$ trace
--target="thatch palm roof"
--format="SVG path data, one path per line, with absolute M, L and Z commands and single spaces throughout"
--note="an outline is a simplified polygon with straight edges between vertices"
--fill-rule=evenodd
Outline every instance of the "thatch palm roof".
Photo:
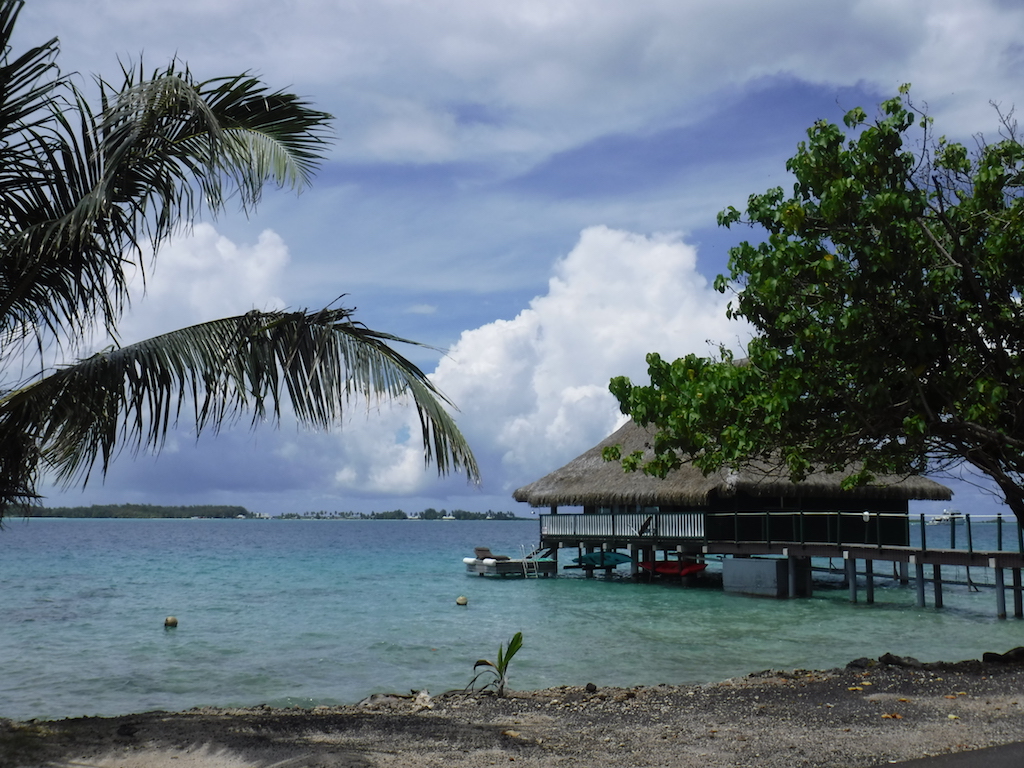
M 536 506 L 562 505 L 573 506 L 635 504 L 677 506 L 700 506 L 708 504 L 713 497 L 727 498 L 742 494 L 777 497 L 839 497 L 849 499 L 919 499 L 948 500 L 953 496 L 949 488 L 921 476 L 879 477 L 873 483 L 841 491 L 842 473 L 814 473 L 801 482 L 793 484 L 782 469 L 752 468 L 736 472 L 725 469 L 707 476 L 691 464 L 685 464 L 662 479 L 645 475 L 641 472 L 625 473 L 618 462 L 607 462 L 602 457 L 602 448 L 612 445 L 621 445 L 624 455 L 637 450 L 651 452 L 652 432 L 629 421 L 603 441 L 554 472 L 513 492 L 514 499 Z

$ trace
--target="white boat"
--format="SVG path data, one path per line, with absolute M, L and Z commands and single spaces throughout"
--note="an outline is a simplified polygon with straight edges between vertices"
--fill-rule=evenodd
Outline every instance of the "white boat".
M 955 524 L 956 521 L 962 519 L 963 515 L 958 510 L 952 509 L 954 510 L 944 510 L 942 514 L 932 517 L 927 524 L 934 525 L 948 523 Z
M 494 555 L 488 547 L 476 547 L 474 557 L 463 558 L 467 573 L 480 576 L 519 577 L 553 576 L 557 574 L 557 562 L 553 557 L 543 556 L 539 550 L 526 554 L 522 558 L 514 559 L 504 555 Z

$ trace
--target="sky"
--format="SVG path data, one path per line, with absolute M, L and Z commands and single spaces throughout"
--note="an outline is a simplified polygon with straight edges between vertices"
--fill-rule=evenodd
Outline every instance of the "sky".
M 821 117 L 836 122 L 855 105 L 868 110 L 912 82 L 912 98 L 935 118 L 938 132 L 963 141 L 998 131 L 997 113 L 1024 101 L 1024 6 L 1015 0 L 533 0 L 177 0 L 28 0 L 15 36 L 22 47 L 60 37 L 62 70 L 115 79 L 122 61 L 138 61 L 155 70 L 176 55 L 201 79 L 249 71 L 335 115 L 333 144 L 312 186 L 301 194 L 268 192 L 256 213 L 205 220 L 161 249 L 120 328 L 123 342 L 254 308 L 317 308 L 340 299 L 367 326 L 430 345 L 403 349 L 458 406 L 457 420 L 482 466 L 481 485 L 425 467 L 415 417 L 408 408 L 383 404 L 354 407 L 340 428 L 324 434 L 305 431 L 286 418 L 280 425 L 240 423 L 198 438 L 186 423 L 171 434 L 160 456 L 121 454 L 106 478 L 82 488 L 43 487 L 49 505 L 106 503 L 239 504 L 261 513 L 442 509 L 531 511 L 511 498 L 511 492 L 568 462 L 611 432 L 622 419 L 606 385 L 613 375 L 645 381 L 647 352 L 673 357 L 742 345 L 747 330 L 724 316 L 728 298 L 712 290 L 713 277 L 726 269 L 728 248 L 757 233 L 716 227 L 717 212 L 788 180 L 783 166 L 810 125 Z M 953 506 L 974 514 L 1006 511 L 989 495 L 958 481 Z M 937 502 L 911 507 L 929 513 L 949 504 Z

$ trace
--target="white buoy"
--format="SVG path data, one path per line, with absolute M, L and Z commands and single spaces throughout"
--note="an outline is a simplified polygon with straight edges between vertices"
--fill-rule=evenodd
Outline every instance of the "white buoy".
M 456 600 L 456 604 L 462 606 L 468 605 L 468 598 L 465 596 L 459 596 Z
M 178 623 L 178 619 L 174 616 L 167 616 L 164 623 L 165 628 L 172 628 L 177 627 Z

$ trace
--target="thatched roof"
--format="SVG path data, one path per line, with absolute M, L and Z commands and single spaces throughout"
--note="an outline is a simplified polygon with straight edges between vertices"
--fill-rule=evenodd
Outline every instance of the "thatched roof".
M 691 464 L 685 464 L 662 480 L 639 472 L 625 473 L 618 462 L 605 462 L 602 457 L 602 448 L 621 444 L 624 455 L 639 449 L 651 454 L 652 432 L 629 421 L 610 436 L 563 467 L 513 492 L 514 499 L 536 506 L 563 505 L 568 506 L 633 504 L 679 506 L 702 506 L 714 497 L 727 498 L 740 494 L 776 497 L 839 497 L 849 499 L 920 499 L 949 500 L 953 494 L 947 487 L 923 477 L 877 478 L 872 484 L 845 491 L 839 487 L 844 475 L 840 473 L 814 473 L 798 484 L 791 482 L 783 470 L 751 469 L 735 472 L 724 469 L 707 477 Z

